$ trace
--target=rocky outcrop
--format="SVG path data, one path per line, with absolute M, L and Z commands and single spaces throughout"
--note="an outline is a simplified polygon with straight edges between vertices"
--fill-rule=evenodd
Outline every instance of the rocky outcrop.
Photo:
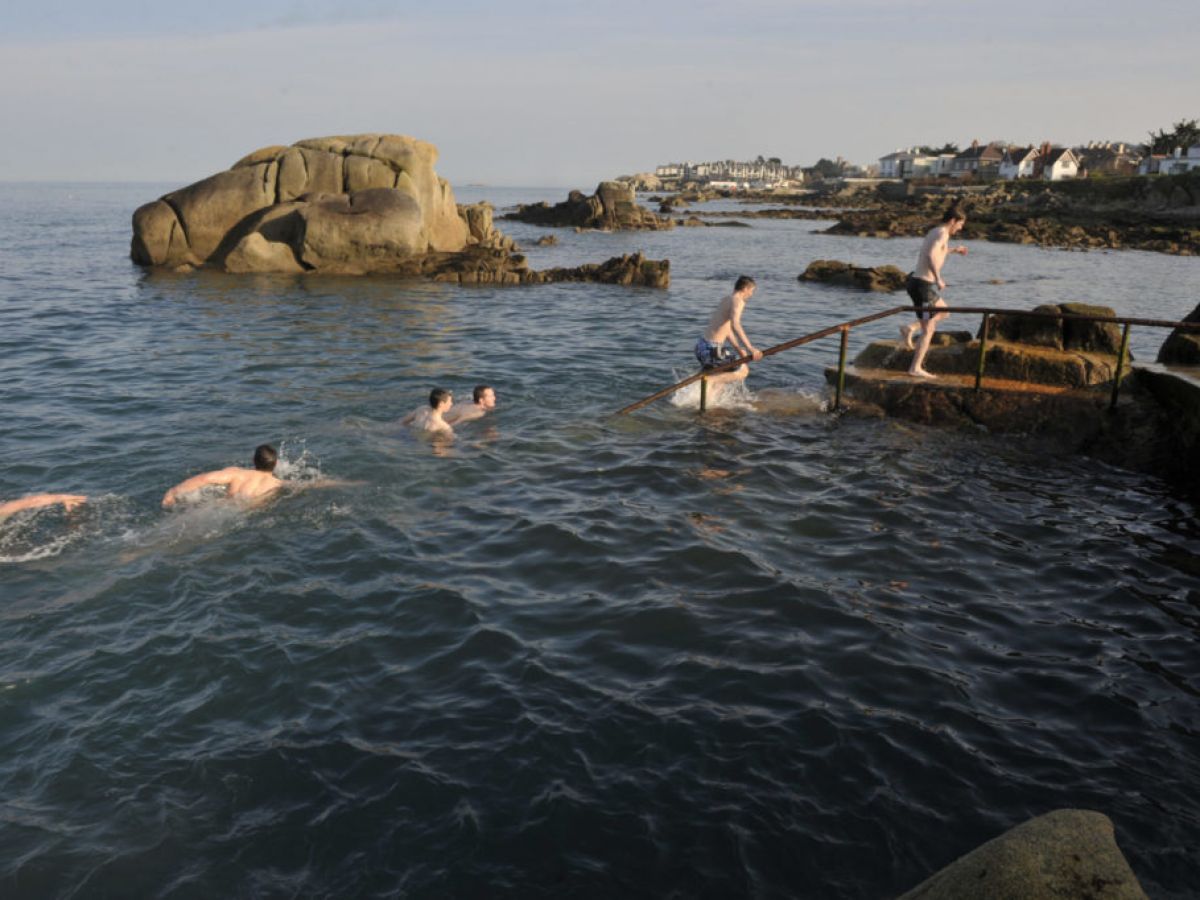
M 1176 328 L 1168 337 L 1161 348 L 1157 357 L 1157 362 L 1169 365 L 1200 366 L 1200 329 L 1188 331 Z M 1182 321 L 1189 323 L 1200 323 L 1200 304 Z
M 669 283 L 669 261 L 646 260 L 640 253 L 568 269 L 531 270 L 510 239 L 495 228 L 491 204 L 456 205 L 449 184 L 434 173 L 437 151 L 431 144 L 404 136 L 370 134 L 305 140 L 289 147 L 268 147 L 250 154 L 228 170 L 140 207 L 133 215 L 132 259 L 143 266 L 181 271 L 205 266 L 235 273 L 255 272 L 357 274 L 385 273 L 467 284 L 530 284 L 581 281 L 666 288 Z M 631 219 L 622 190 L 598 192 L 613 220 Z
M 670 281 L 669 260 L 648 260 L 640 253 L 614 257 L 601 264 L 585 264 L 577 267 L 540 270 L 529 270 L 524 256 L 483 248 L 475 248 L 456 254 L 443 254 L 426 258 L 419 268 L 410 273 L 442 282 L 452 282 L 466 285 L 485 284 L 522 285 L 568 282 L 586 282 L 667 289 Z
M 907 273 L 897 267 L 889 265 L 878 267 L 859 267 L 847 262 L 835 260 L 816 260 L 810 264 L 797 279 L 801 281 L 813 281 L 868 291 L 887 293 L 898 291 L 904 287 Z
M 252 153 L 227 170 L 144 205 L 134 213 L 131 258 L 140 265 L 175 269 L 205 266 L 236 271 L 316 271 L 342 273 L 396 271 L 423 254 L 460 251 L 469 244 L 469 225 L 458 212 L 449 184 L 434 173 L 437 150 L 432 144 L 400 135 L 366 134 L 303 140 L 289 147 L 273 146 Z
M 632 187 L 620 182 L 611 181 L 600 183 L 594 195 L 586 196 L 580 191 L 571 191 L 567 200 L 553 206 L 545 202 L 520 206 L 514 211 L 506 214 L 504 218 L 538 225 L 612 231 L 621 230 L 659 230 L 673 227 L 673 220 L 659 216 L 639 205 Z
M 1148 900 L 1145 893 L 1117 844 L 1111 819 L 1099 812 L 1065 809 L 1044 814 L 1015 827 L 957 860 L 902 896 L 899 900 L 1016 900 L 1054 900 L 1059 897 L 1093 900 Z

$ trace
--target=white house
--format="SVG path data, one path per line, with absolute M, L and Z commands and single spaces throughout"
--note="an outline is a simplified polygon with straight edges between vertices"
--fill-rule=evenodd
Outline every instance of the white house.
M 883 178 L 902 178 L 923 177 L 936 174 L 935 168 L 937 163 L 938 157 L 919 152 L 913 148 L 908 150 L 899 150 L 879 158 L 879 176 Z
M 1181 148 L 1177 148 L 1172 156 L 1166 157 L 1160 160 L 1158 170 L 1159 174 L 1180 174 L 1200 168 L 1200 143 L 1187 148 L 1186 156 Z
M 1010 148 L 1006 150 L 999 166 L 999 174 L 1001 178 L 1008 180 L 1033 177 L 1035 173 L 1035 166 L 1040 154 L 1038 149 L 1031 146 L 1024 148 Z
M 1073 178 L 1077 176 L 1079 167 L 1079 162 L 1073 151 L 1068 148 L 1052 148 L 1041 156 L 1042 176 L 1045 180 L 1054 181 Z

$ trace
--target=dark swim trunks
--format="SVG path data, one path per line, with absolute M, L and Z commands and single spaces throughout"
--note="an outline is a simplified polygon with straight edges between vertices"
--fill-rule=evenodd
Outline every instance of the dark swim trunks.
M 703 369 L 711 369 L 731 360 L 734 358 L 729 348 L 719 344 L 715 344 L 703 338 L 699 338 L 695 346 L 695 354 Z
M 913 273 L 909 273 L 906 279 L 905 287 L 916 308 L 915 313 L 918 320 L 925 320 L 931 314 L 923 308 L 933 306 L 941 296 L 936 284 L 916 277 Z

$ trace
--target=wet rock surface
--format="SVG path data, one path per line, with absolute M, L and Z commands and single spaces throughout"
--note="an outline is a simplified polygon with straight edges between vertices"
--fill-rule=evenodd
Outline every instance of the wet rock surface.
M 1200 366 L 1200 329 L 1192 330 L 1174 329 L 1161 347 L 1156 362 L 1172 365 Z M 1200 324 L 1200 304 L 1182 321 Z
M 1100 812 L 1066 809 L 1046 813 L 1015 827 L 970 852 L 903 895 L 899 900 L 993 900 L 1073 898 L 1080 900 L 1148 900 L 1145 893 L 1116 842 L 1112 820 Z

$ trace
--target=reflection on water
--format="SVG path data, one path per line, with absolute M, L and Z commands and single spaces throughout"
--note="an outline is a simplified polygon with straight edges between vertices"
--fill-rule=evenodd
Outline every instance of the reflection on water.
M 829 416 L 821 372 L 837 355 L 835 340 L 770 358 L 701 418 L 696 384 L 627 418 L 611 412 L 690 373 L 695 332 L 737 273 L 759 278 L 743 325 L 764 346 L 895 301 L 834 292 L 794 279 L 816 257 L 879 264 L 915 254 L 915 244 L 817 236 L 805 222 L 644 235 L 562 235 L 559 247 L 529 249 L 533 266 L 576 264 L 638 249 L 673 260 L 670 292 L 581 285 L 464 289 L 387 279 L 142 274 L 127 263 L 128 210 L 159 191 L 97 186 L 84 206 L 62 207 L 29 187 L 1 187 L 16 214 L 0 225 L 0 367 L 8 426 L 0 435 L 0 496 L 68 489 L 99 498 L 72 516 L 49 512 L 0 524 L 0 837 L 4 896 L 107 895 L 357 895 L 890 896 L 1020 820 L 1058 806 L 1099 809 L 1114 819 L 1118 840 L 1152 897 L 1188 896 L 1197 873 L 1190 850 L 1200 801 L 1199 535 L 1194 508 L 1156 481 L 1080 459 L 1046 457 L 1020 440 Z M 1093 296 L 1101 283 L 1120 312 L 1168 318 L 1188 312 L 1183 261 L 1143 254 L 1063 254 L 984 244 L 956 269 L 973 304 L 1022 306 Z M 344 479 L 358 484 L 288 492 L 251 511 L 218 500 L 165 514 L 162 492 L 194 472 L 238 464 L 262 441 L 281 447 L 285 480 Z M 419 440 L 396 423 L 437 385 L 464 396 L 480 381 L 497 385 L 503 406 L 442 443 Z M 73 250 L 43 246 L 13 225 L 47 214 L 88 235 Z M 509 228 L 526 245 L 543 229 Z M 1133 284 L 1164 288 L 1143 300 Z

